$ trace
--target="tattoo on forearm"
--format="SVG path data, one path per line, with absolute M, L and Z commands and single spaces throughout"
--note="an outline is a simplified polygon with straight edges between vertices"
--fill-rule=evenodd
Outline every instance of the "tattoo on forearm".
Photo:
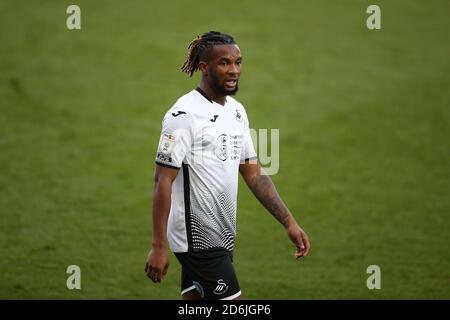
M 277 191 L 270 177 L 266 175 L 258 175 L 253 178 L 249 186 L 252 191 L 256 197 L 261 203 L 280 223 L 284 224 L 286 217 L 290 214 L 288 209 L 282 200 Z

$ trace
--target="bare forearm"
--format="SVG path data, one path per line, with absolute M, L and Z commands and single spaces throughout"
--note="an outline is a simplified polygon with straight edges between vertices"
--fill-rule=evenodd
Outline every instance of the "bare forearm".
M 155 186 L 153 196 L 153 208 L 152 212 L 153 224 L 153 232 L 152 247 L 166 247 L 167 239 L 166 233 L 167 231 L 167 223 L 170 210 L 171 202 L 171 186 L 167 182 L 161 181 L 163 182 L 155 182 Z
M 297 248 L 295 255 L 296 259 L 307 255 L 310 249 L 310 245 L 308 236 L 298 224 L 293 216 L 280 197 L 270 177 L 263 174 L 263 170 L 258 163 L 242 163 L 240 166 L 240 172 L 251 191 L 253 192 L 256 197 L 263 205 L 286 229 L 290 240 L 294 243 Z
M 266 175 L 255 175 L 248 184 L 248 185 L 251 190 L 256 197 L 261 203 L 283 226 L 288 227 L 288 224 L 292 222 L 292 216 L 289 210 L 279 195 L 270 177 Z

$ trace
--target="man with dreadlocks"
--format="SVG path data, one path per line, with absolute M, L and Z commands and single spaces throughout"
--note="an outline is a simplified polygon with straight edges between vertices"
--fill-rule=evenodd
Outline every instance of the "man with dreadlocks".
M 182 266 L 181 291 L 183 299 L 240 299 L 241 291 L 231 262 L 236 232 L 236 213 L 238 178 L 239 172 L 252 192 L 264 206 L 285 228 L 290 239 L 296 247 L 295 258 L 307 256 L 310 246 L 308 237 L 298 224 L 278 194 L 269 176 L 261 168 L 250 136 L 248 119 L 244 107 L 231 96 L 237 93 L 242 61 L 240 50 L 231 35 L 210 31 L 192 41 L 188 48 L 189 52 L 187 60 L 181 70 L 191 76 L 199 69 L 201 73 L 201 79 L 198 87 L 180 98 L 166 114 L 162 124 L 162 131 L 156 157 L 155 183 L 153 197 L 153 222 L 152 247 L 144 270 L 153 282 L 160 282 L 167 272 L 169 264 L 167 242 Z

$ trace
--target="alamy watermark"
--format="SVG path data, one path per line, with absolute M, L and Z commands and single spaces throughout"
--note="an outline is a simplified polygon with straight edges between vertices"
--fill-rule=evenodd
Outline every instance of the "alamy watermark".
M 81 270 L 79 266 L 77 265 L 71 265 L 67 267 L 66 272 L 66 273 L 71 275 L 67 278 L 66 285 L 69 290 L 73 290 L 75 289 L 80 290 L 81 288 Z
M 379 266 L 377 265 L 371 265 L 367 267 L 366 272 L 366 273 L 371 275 L 367 278 L 366 285 L 369 290 L 377 289 L 381 289 L 381 270 Z
M 260 129 L 258 130 L 250 128 L 250 134 L 256 150 L 257 150 L 258 159 L 261 165 L 264 169 L 266 175 L 274 175 L 278 173 L 280 161 L 279 156 L 280 147 L 279 144 L 279 129 L 270 129 L 270 131 L 267 129 Z M 268 136 L 270 136 L 270 145 L 268 142 Z
M 81 10 L 79 6 L 77 5 L 69 5 L 66 10 L 66 14 L 71 14 L 67 17 L 66 24 L 67 29 L 72 30 L 80 30 L 81 28 Z
M 251 163 L 257 163 L 258 161 L 263 169 L 261 174 L 268 175 L 277 175 L 280 165 L 279 129 L 251 129 L 243 134 L 215 133 L 211 133 L 207 131 L 201 131 L 194 134 L 187 128 L 177 128 L 176 130 L 163 133 L 160 138 L 157 155 L 157 161 L 164 164 L 169 165 L 179 162 L 179 157 L 186 155 L 186 150 L 190 149 L 190 162 L 201 164 L 214 163 L 218 159 L 223 162 L 228 161 L 235 161 Z
M 381 28 L 381 10 L 379 6 L 377 5 L 369 5 L 367 8 L 366 13 L 370 14 L 366 21 L 366 25 L 369 30 L 375 30 L 373 29 L 380 30 Z

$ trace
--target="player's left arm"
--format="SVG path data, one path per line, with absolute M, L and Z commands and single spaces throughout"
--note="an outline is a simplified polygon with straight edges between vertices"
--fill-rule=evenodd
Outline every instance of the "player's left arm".
M 248 187 L 265 208 L 284 226 L 288 233 L 288 236 L 295 245 L 297 249 L 295 255 L 296 258 L 308 255 L 310 248 L 309 238 L 305 232 L 299 225 L 279 195 L 270 177 L 264 173 L 257 159 L 240 164 L 239 170 Z

